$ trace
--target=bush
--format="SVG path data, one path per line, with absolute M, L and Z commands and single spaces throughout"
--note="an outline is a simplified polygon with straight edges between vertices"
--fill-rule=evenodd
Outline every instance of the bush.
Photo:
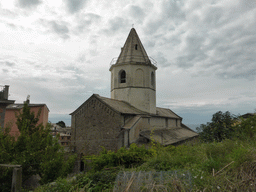
M 234 127 L 235 133 L 235 137 L 236 137 L 243 140 L 248 140 L 248 138 L 252 141 L 254 141 L 256 133 L 256 115 L 255 115 L 245 119 L 243 118 L 242 118 L 235 123 Z
M 106 167 L 115 167 L 122 166 L 126 168 L 135 167 L 140 165 L 144 162 L 145 162 L 147 158 L 152 156 L 152 153 L 143 146 L 144 147 L 139 147 L 138 148 L 136 144 L 131 144 L 130 148 L 128 149 L 124 148 L 121 148 L 116 152 L 111 151 L 107 151 L 103 148 L 102 152 L 97 156 L 88 156 L 84 158 L 85 164 L 88 159 L 91 159 L 92 161 L 91 165 L 94 171 L 99 171 Z

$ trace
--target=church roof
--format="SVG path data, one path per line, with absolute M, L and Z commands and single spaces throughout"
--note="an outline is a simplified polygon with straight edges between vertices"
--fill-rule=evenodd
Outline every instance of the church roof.
M 180 119 L 181 117 L 179 116 L 169 109 L 165 108 L 161 108 L 157 107 L 156 109 L 157 113 L 156 116 L 154 113 L 153 115 L 147 112 L 142 111 L 133 106 L 127 102 L 119 100 L 108 98 L 97 95 L 94 95 L 97 97 L 107 104 L 113 109 L 121 113 L 126 114 L 143 115 L 148 115 L 161 117 L 176 118 Z
M 121 52 L 115 64 L 133 64 L 131 63 L 138 64 L 144 64 L 151 65 L 156 63 L 155 60 L 153 64 L 151 61 L 152 59 L 149 58 L 144 48 L 136 31 L 134 28 L 132 28 L 128 36 L 124 45 L 121 49 Z
M 198 136 L 198 133 L 197 133 L 192 130 L 181 127 L 176 127 L 178 128 L 166 129 L 158 129 L 154 130 L 154 134 L 152 136 L 152 132 L 149 130 L 144 131 L 140 132 L 140 135 L 150 140 L 154 140 L 154 141 L 166 146 L 167 145 L 175 144 Z
M 174 118 L 182 118 L 179 116 L 171 110 L 167 108 L 164 108 L 156 107 L 157 115 L 158 116 L 168 117 L 171 118 L 169 117 Z
M 104 102 L 108 105 L 113 109 L 116 111 L 117 111 L 124 114 L 145 115 L 149 114 L 146 112 L 144 112 L 138 109 L 131 105 L 127 102 L 119 100 L 113 99 L 108 98 L 97 95 L 94 95 L 98 98 Z
M 127 102 L 125 101 L 113 99 L 105 97 L 103 97 L 97 94 L 94 94 L 79 107 L 73 112 L 69 115 L 72 115 L 78 111 L 79 111 L 79 109 L 93 97 L 95 97 L 107 105 L 113 110 L 122 114 L 139 115 L 161 117 L 165 117 L 178 119 L 182 119 L 182 118 L 169 109 L 165 108 L 160 108 L 158 107 L 156 108 L 157 114 L 151 114 L 149 113 L 138 109 Z

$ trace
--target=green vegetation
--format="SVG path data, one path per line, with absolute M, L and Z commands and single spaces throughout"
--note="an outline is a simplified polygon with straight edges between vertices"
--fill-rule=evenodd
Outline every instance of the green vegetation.
M 198 141 L 194 141 L 175 147 L 170 146 L 166 147 L 156 146 L 157 154 L 154 156 L 142 158 L 138 153 L 137 157 L 144 159 L 137 164 L 133 164 L 133 168 L 125 168 L 125 165 L 121 163 L 113 164 L 107 164 L 112 159 L 114 162 L 115 157 L 109 152 L 110 156 L 104 155 L 109 160 L 101 159 L 107 163 L 101 170 L 97 171 L 93 170 L 98 168 L 96 164 L 92 164 L 93 169 L 84 174 L 80 174 L 76 176 L 76 179 L 70 180 L 57 180 L 54 186 L 48 185 L 44 185 L 37 189 L 39 191 L 85 191 L 112 191 L 115 184 L 115 179 L 118 173 L 126 171 L 146 172 L 165 171 L 189 171 L 192 176 L 189 180 L 171 180 L 166 182 L 166 191 L 186 191 L 190 190 L 195 191 L 253 191 L 256 187 L 255 179 L 256 175 L 256 150 L 255 152 L 256 142 L 251 142 L 249 143 L 245 140 L 238 140 L 234 141 L 226 139 L 222 142 L 202 143 Z M 153 191 L 161 191 L 161 186 L 156 184 Z M 186 185 L 186 182 L 191 182 L 193 185 Z M 141 189 L 147 186 L 146 183 L 144 186 L 140 186 Z M 62 190 L 64 184 L 66 190 Z M 127 154 L 129 150 L 125 149 Z M 127 181 L 127 187 L 130 185 Z M 150 191 L 149 189 L 144 191 Z
M 139 191 L 235 191 L 254 191 L 256 187 L 256 139 L 256 115 L 247 119 L 240 119 L 232 115 L 228 112 L 218 112 L 213 115 L 212 122 L 205 125 L 201 125 L 201 132 L 199 138 L 176 147 L 172 146 L 164 147 L 160 145 L 153 143 L 149 150 L 144 147 L 138 147 L 134 144 L 128 149 L 122 148 L 116 152 L 107 151 L 103 148 L 101 155 L 86 157 L 85 160 L 86 165 L 92 169 L 86 173 L 77 175 L 75 180 L 57 180 L 54 186 L 44 185 L 37 189 L 39 191 L 62 191 L 63 184 L 66 191 L 112 191 L 115 185 L 118 185 L 123 182 L 122 178 L 116 183 L 115 179 L 118 174 L 126 171 L 140 173 L 147 173 L 153 176 L 156 172 L 163 171 L 170 175 L 178 170 L 181 176 L 183 175 L 187 176 L 185 179 L 180 177 L 171 177 L 165 180 L 163 185 L 156 182 L 150 183 L 145 180 L 140 186 L 135 186 L 136 179 L 125 182 L 126 188 L 134 191 L 134 187 Z
M 85 157 L 84 161 L 89 170 L 85 173 L 81 173 L 71 178 L 64 179 L 62 178 L 57 179 L 56 182 L 44 185 L 35 190 L 41 192 L 46 191 L 50 192 L 61 191 L 65 192 L 88 191 L 112 191 L 118 186 L 125 185 L 124 191 L 224 191 L 255 191 L 256 187 L 256 115 L 247 119 L 239 119 L 227 112 L 225 113 L 219 112 L 214 114 L 212 122 L 205 125 L 199 138 L 176 147 L 172 146 L 165 147 L 154 143 L 148 150 L 144 147 L 138 147 L 134 144 L 128 149 L 122 148 L 116 152 L 107 151 L 103 148 L 101 154 L 97 156 L 89 156 Z M 139 179 L 133 178 L 133 173 L 147 173 L 147 178 L 138 184 Z M 161 171 L 165 171 L 165 176 L 154 177 Z M 132 175 L 129 180 L 124 179 L 126 173 Z M 219 125 L 225 130 L 216 129 Z M 122 178 L 119 173 L 124 173 Z M 162 177 L 162 183 L 158 180 Z M 115 180 L 119 177 L 119 180 Z
M 63 149 L 59 144 L 56 138 L 51 137 L 49 126 L 45 127 L 41 124 L 38 125 L 39 118 L 40 112 L 36 115 L 31 111 L 27 103 L 25 103 L 23 108 L 17 116 L 17 126 L 21 134 L 16 138 L 9 134 L 10 128 L 5 128 L 4 132 L 0 132 L 0 164 L 7 164 L 22 165 L 22 178 L 24 182 L 33 175 L 39 174 L 41 178 L 40 183 L 47 183 L 53 181 L 59 177 L 64 177 L 71 172 L 76 157 L 72 156 L 67 160 L 65 161 Z M 0 191 L 10 191 L 11 185 L 12 169 L 0 167 Z
M 152 149 L 148 150 L 143 146 L 144 147 L 137 147 L 136 144 L 131 144 L 129 150 L 123 147 L 121 148 L 116 152 L 108 151 L 103 148 L 102 147 L 102 152 L 97 156 L 93 155 L 85 158 L 85 161 L 90 160 L 91 160 L 91 162 L 89 166 L 92 167 L 93 172 L 94 171 L 100 171 L 105 168 L 114 167 L 118 167 L 120 166 L 125 168 L 129 168 L 136 167 L 140 165 L 145 162 L 147 158 L 153 157 L 153 153 Z
M 60 121 L 56 123 L 58 125 L 63 128 L 67 127 L 66 126 L 64 121 Z
M 215 113 L 212 118 L 212 121 L 207 123 L 205 126 L 205 124 L 201 124 L 199 129 L 198 127 L 197 129 L 200 135 L 200 139 L 204 142 L 212 142 L 214 141 L 219 142 L 225 139 L 230 139 L 233 135 L 234 137 L 234 132 L 235 130 L 233 126 L 236 121 L 237 118 L 229 112 L 222 113 L 220 110 L 219 112 Z

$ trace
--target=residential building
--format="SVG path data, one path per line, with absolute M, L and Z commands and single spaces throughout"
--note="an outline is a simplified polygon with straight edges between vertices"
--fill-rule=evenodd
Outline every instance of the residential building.
M 16 101 L 12 100 L 8 100 L 9 92 L 9 85 L 4 85 L 6 86 L 0 86 L 0 127 L 3 128 L 4 126 L 5 119 L 6 109 L 7 106 L 14 103 Z

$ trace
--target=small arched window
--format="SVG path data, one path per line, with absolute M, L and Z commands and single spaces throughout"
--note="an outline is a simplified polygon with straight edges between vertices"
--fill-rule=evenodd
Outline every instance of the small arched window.
M 153 71 L 151 74 L 151 85 L 154 86 L 155 82 L 155 76 Z
M 120 77 L 119 80 L 120 78 L 120 83 L 126 83 L 126 73 L 123 69 L 121 72 L 120 70 Z
M 135 50 L 139 49 L 138 48 L 138 44 L 135 44 Z

